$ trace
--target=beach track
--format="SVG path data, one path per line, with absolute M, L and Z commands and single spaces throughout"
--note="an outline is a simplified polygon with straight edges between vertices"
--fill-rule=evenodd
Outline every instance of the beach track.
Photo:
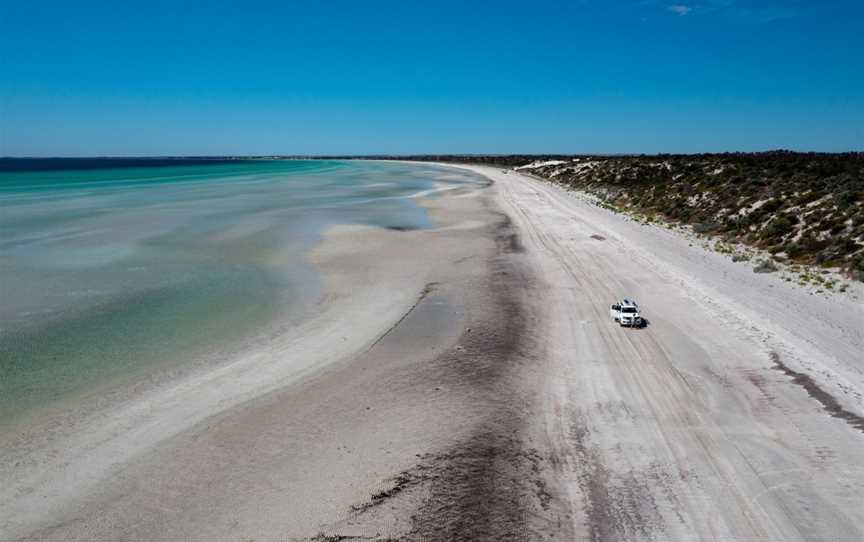
M 22 433 L 5 453 L 0 540 L 466 540 L 794 540 L 864 540 L 864 419 L 864 307 L 854 296 L 817 296 L 706 250 L 674 232 L 612 212 L 548 182 L 495 168 L 468 166 L 491 182 L 425 199 L 422 203 L 440 227 L 413 232 L 346 226 L 332 229 L 311 257 L 328 281 L 327 316 L 264 343 L 255 355 L 131 398 L 104 417 L 55 428 L 59 436 L 43 446 Z M 648 323 L 642 329 L 622 329 L 609 318 L 609 305 L 625 296 L 637 300 Z
M 575 540 L 864 540 L 864 510 L 859 489 L 864 486 L 864 432 L 861 423 L 864 315 L 859 300 L 824 300 L 786 286 L 775 277 L 758 277 L 746 266 L 737 266 L 668 233 L 612 213 L 543 180 L 482 168 L 497 184 L 501 207 L 511 218 L 537 280 L 533 295 L 536 326 L 530 332 L 545 383 L 540 398 L 550 447 L 544 460 L 555 471 L 556 495 L 567 495 Z M 609 319 L 609 304 L 625 296 L 638 300 L 649 323 L 642 329 L 621 328 Z

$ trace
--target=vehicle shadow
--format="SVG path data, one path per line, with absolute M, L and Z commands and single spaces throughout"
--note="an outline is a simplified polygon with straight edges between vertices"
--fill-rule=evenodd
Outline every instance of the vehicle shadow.
M 645 329 L 651 325 L 649 320 L 644 318 L 642 318 L 641 325 L 637 326 L 620 326 L 620 324 L 617 324 L 621 327 L 623 327 L 629 329 L 634 329 L 638 330 Z

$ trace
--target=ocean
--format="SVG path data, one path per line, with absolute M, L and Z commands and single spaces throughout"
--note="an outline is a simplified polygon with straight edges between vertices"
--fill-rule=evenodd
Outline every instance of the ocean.
M 380 162 L 304 160 L 190 160 L 93 159 L 87 160 L 0 160 L 0 425 L 41 406 L 86 393 L 99 393 L 117 382 L 133 382 L 189 363 L 207 363 L 212 353 L 239 348 L 274 321 L 289 322 L 306 317 L 323 294 L 320 278 L 305 257 L 327 227 L 339 224 L 357 224 L 404 230 L 434 226 L 416 196 L 461 184 L 481 182 L 475 175 L 435 166 Z

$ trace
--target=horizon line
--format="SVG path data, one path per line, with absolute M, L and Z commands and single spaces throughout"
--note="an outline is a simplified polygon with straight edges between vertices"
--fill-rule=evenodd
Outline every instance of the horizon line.
M 70 160 L 87 159 L 233 159 L 237 160 L 252 159 L 366 159 L 385 157 L 481 157 L 485 156 L 496 157 L 577 157 L 600 156 L 610 157 L 625 156 L 685 156 L 730 155 L 787 154 L 818 155 L 837 155 L 864 154 L 864 150 L 824 151 L 779 149 L 770 149 L 757 151 L 715 151 L 693 152 L 599 152 L 595 153 L 577 152 L 567 153 L 555 152 L 541 153 L 535 152 L 521 153 L 517 152 L 497 153 L 469 152 L 465 153 L 447 152 L 415 153 L 373 153 L 351 154 L 330 153 L 310 154 L 167 154 L 141 155 L 120 154 L 88 155 L 56 155 L 48 156 L 26 155 L 12 155 L 0 156 L 0 160 L 51 160 L 66 159 Z

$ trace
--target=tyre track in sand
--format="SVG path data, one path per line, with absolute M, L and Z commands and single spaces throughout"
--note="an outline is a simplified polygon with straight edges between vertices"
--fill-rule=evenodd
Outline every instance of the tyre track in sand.
M 733 309 L 698 303 L 691 290 L 661 266 L 643 266 L 633 255 L 627 230 L 610 230 L 592 223 L 586 204 L 543 182 L 486 168 L 481 170 L 497 182 L 501 206 L 513 219 L 528 255 L 546 282 L 540 304 L 546 308 L 537 343 L 544 344 L 550 367 L 546 385 L 548 431 L 553 444 L 552 464 L 568 489 L 576 533 L 593 540 L 714 540 L 858 540 L 864 536 L 864 517 L 855 488 L 864 483 L 864 470 L 858 466 L 862 440 L 850 426 L 830 421 L 821 405 L 796 386 L 777 377 L 758 329 L 746 328 Z M 608 303 L 629 294 L 640 300 L 651 324 L 644 330 L 623 330 L 609 323 Z

